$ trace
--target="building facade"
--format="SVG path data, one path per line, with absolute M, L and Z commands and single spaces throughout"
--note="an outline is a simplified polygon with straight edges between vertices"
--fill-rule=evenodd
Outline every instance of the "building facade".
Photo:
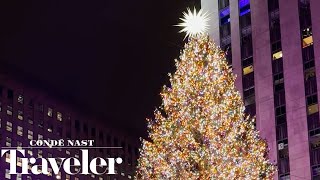
M 140 142 L 137 138 L 129 136 L 107 126 L 107 122 L 101 124 L 101 120 L 94 118 L 79 111 L 75 108 L 40 90 L 14 80 L 6 75 L 0 75 L 0 147 L 29 147 L 30 140 L 55 140 L 62 139 L 67 140 L 69 139 L 74 140 L 78 139 L 83 140 L 94 140 L 94 147 L 122 147 L 121 149 L 103 148 L 97 148 L 89 149 L 89 160 L 95 157 L 111 158 L 121 157 L 124 162 L 120 165 L 115 165 L 116 175 L 79 175 L 69 176 L 63 172 L 57 175 L 52 173 L 48 175 L 9 175 L 9 164 L 10 158 L 8 153 L 1 157 L 0 164 L 0 179 L 29 180 L 59 179 L 68 180 L 89 180 L 133 179 L 139 153 L 138 150 Z M 26 157 L 44 157 L 42 158 L 59 157 L 66 158 L 73 157 L 82 159 L 80 150 L 76 148 L 24 148 L 26 151 Z M 21 172 L 21 159 L 17 158 L 17 172 Z M 98 172 L 103 172 L 103 170 L 98 168 Z M 75 168 L 73 172 L 79 170 Z
M 210 13 L 211 18 L 210 23 L 211 28 L 209 33 L 217 45 L 226 51 L 226 57 L 234 72 L 237 76 L 236 85 L 244 100 L 247 113 L 256 116 L 257 120 L 256 125 L 262 137 L 267 139 L 270 150 L 269 158 L 279 167 L 275 179 L 320 179 L 320 135 L 319 106 L 318 101 L 320 82 L 320 1 L 316 0 L 201 0 L 201 7 Z

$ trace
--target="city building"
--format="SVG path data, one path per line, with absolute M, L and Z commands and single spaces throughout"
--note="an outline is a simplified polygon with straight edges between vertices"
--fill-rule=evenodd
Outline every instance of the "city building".
M 320 179 L 320 129 L 318 95 L 319 97 L 320 75 L 320 0 L 201 0 L 201 7 L 210 13 L 211 18 L 210 23 L 211 28 L 209 33 L 217 45 L 226 51 L 226 57 L 237 77 L 236 85 L 244 100 L 247 113 L 257 116 L 256 126 L 262 137 L 267 139 L 270 150 L 269 158 L 279 167 L 275 179 Z
M 122 149 L 97 148 L 89 149 L 89 160 L 95 157 L 111 158 L 121 157 L 124 162 L 120 165 L 115 165 L 116 175 L 105 175 L 101 176 L 89 175 L 76 175 L 72 176 L 64 173 L 64 171 L 57 176 L 52 173 L 48 176 L 43 174 L 37 175 L 9 175 L 9 165 L 10 157 L 6 154 L 0 159 L 0 179 L 29 180 L 51 179 L 74 180 L 81 180 L 94 179 L 96 180 L 133 179 L 139 153 L 138 150 L 140 143 L 138 138 L 129 136 L 125 133 L 112 128 L 108 126 L 108 120 L 103 123 L 100 119 L 84 113 L 73 106 L 49 94 L 42 89 L 38 89 L 13 78 L 6 74 L 0 75 L 0 147 L 29 147 L 30 140 L 48 140 L 46 139 L 57 140 L 62 139 L 66 140 L 70 139 L 75 140 L 95 140 L 94 147 L 122 147 Z M 56 158 L 60 157 L 65 158 L 74 157 L 81 160 L 81 154 L 79 148 L 24 148 L 26 151 L 26 157 L 39 157 L 48 158 L 52 157 Z M 21 173 L 21 159 L 17 158 L 17 171 Z M 99 167 L 97 172 L 103 172 Z M 76 168 L 71 171 L 77 171 Z

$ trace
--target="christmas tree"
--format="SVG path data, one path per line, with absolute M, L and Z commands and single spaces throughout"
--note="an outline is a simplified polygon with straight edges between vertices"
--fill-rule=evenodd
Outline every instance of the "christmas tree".
M 182 31 L 186 31 L 189 37 L 179 60 L 176 60 L 176 71 L 173 75 L 169 74 L 171 86 L 163 86 L 161 94 L 163 102 L 161 107 L 154 112 L 155 119 L 148 119 L 149 140 L 143 140 L 135 179 L 171 179 L 176 180 L 183 179 L 199 179 L 203 180 L 216 179 L 272 179 L 275 168 L 267 159 L 268 151 L 266 142 L 259 137 L 259 133 L 254 126 L 254 119 L 244 115 L 244 105 L 240 95 L 234 86 L 235 76 L 227 64 L 223 51 L 213 43 L 205 33 L 207 16 L 204 12 L 193 13 L 189 10 L 185 15 L 181 26 L 185 27 Z M 194 25 L 198 27 L 189 27 Z

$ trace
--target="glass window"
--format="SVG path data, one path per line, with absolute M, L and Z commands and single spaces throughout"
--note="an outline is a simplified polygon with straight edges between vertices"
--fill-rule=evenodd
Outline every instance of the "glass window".
M 243 75 L 246 75 L 253 72 L 253 70 L 254 70 L 252 65 L 248 66 L 243 68 Z
M 11 175 L 9 174 L 10 172 L 10 170 L 6 169 L 5 172 L 5 178 L 7 179 L 11 179 Z
M 17 98 L 18 102 L 18 103 L 23 104 L 23 99 L 24 101 L 23 95 L 19 94 L 21 95 L 18 95 L 18 100 Z
M 52 117 L 53 113 L 53 109 L 52 108 L 48 108 L 47 116 L 48 115 L 50 117 Z
M 33 140 L 33 131 L 28 130 L 28 138 L 29 140 Z
M 18 110 L 18 115 L 17 117 L 19 120 L 23 120 L 23 111 L 22 110 Z
M 8 104 L 7 109 L 7 114 L 11 116 L 12 116 L 12 112 L 13 114 L 12 109 L 13 109 L 11 105 L 10 107 Z
M 12 123 L 8 121 L 7 121 L 6 125 L 6 129 L 7 131 L 12 132 Z
M 23 127 L 19 126 L 17 126 L 17 135 L 22 136 L 23 136 Z
M 62 113 L 61 112 L 57 112 L 57 119 L 58 121 L 62 121 L 63 120 L 62 117 Z

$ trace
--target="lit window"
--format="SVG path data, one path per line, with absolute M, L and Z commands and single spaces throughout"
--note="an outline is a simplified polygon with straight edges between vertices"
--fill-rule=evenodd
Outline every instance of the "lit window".
M 31 140 L 33 139 L 33 131 L 28 130 L 28 139 Z
M 57 120 L 62 121 L 62 113 L 58 112 L 57 113 Z
M 17 149 L 21 149 L 22 145 L 22 142 L 19 142 L 18 140 L 17 145 Z
M 22 165 L 22 159 L 19 157 L 17 157 L 17 166 L 21 167 Z
M 23 120 L 23 111 L 19 110 L 18 111 L 18 118 L 19 120 Z
M 7 131 L 12 132 L 12 123 L 8 121 L 7 120 L 6 129 Z
M 8 104 L 7 109 L 7 114 L 11 116 L 12 116 L 12 106 L 9 106 Z
M 309 106 L 308 107 L 308 115 L 310 115 L 314 113 L 318 112 L 318 104 L 314 104 Z
M 8 173 L 10 172 L 7 168 L 5 171 L 5 178 L 7 179 L 11 179 L 11 175 Z
M 28 118 L 28 122 L 29 124 L 33 124 L 33 119 L 29 117 Z
M 17 135 L 22 136 L 23 136 L 23 127 L 19 126 L 17 126 Z
M 251 65 L 249 66 L 248 66 L 244 68 L 243 69 L 243 75 L 246 75 L 253 72 L 253 66 Z
M 70 150 L 66 150 L 66 154 L 69 155 L 70 155 Z
M 61 172 L 60 172 L 56 175 L 56 179 L 61 179 Z
M 38 140 L 43 140 L 43 135 L 39 134 L 38 135 Z
M 12 139 L 8 137 L 6 137 L 6 145 L 7 147 L 11 147 Z
M 124 176 L 125 176 L 124 172 L 121 172 L 121 175 Z
M 53 113 L 53 109 L 52 108 L 48 108 L 47 116 L 48 115 L 50 117 L 52 117 Z
M 18 95 L 18 103 L 23 104 L 23 95 Z
M 48 168 L 48 176 L 52 176 L 52 169 L 50 168 Z
M 70 180 L 70 175 L 67 174 L 66 176 L 66 180 Z
M 95 175 L 93 174 L 91 174 L 91 178 L 95 178 Z
M 31 156 L 33 156 L 33 154 L 32 150 L 28 150 L 28 154 Z
M 103 178 L 101 177 L 99 177 L 99 180 L 103 180 Z
M 282 51 L 277 51 L 279 52 L 274 53 L 272 57 L 273 57 L 273 60 L 276 60 L 282 58 L 283 54 L 282 55 Z
M 38 158 L 42 158 L 43 153 L 42 150 L 38 150 Z
M 130 175 L 127 176 L 129 177 L 127 178 L 132 179 L 132 176 Z
M 31 176 L 27 176 L 27 180 L 32 180 Z
M 6 153 L 6 160 L 4 160 L 8 163 L 10 163 L 10 154 L 8 153 Z
M 304 48 L 309 46 L 313 44 L 313 37 L 311 36 L 304 38 L 302 42 L 302 47 Z

